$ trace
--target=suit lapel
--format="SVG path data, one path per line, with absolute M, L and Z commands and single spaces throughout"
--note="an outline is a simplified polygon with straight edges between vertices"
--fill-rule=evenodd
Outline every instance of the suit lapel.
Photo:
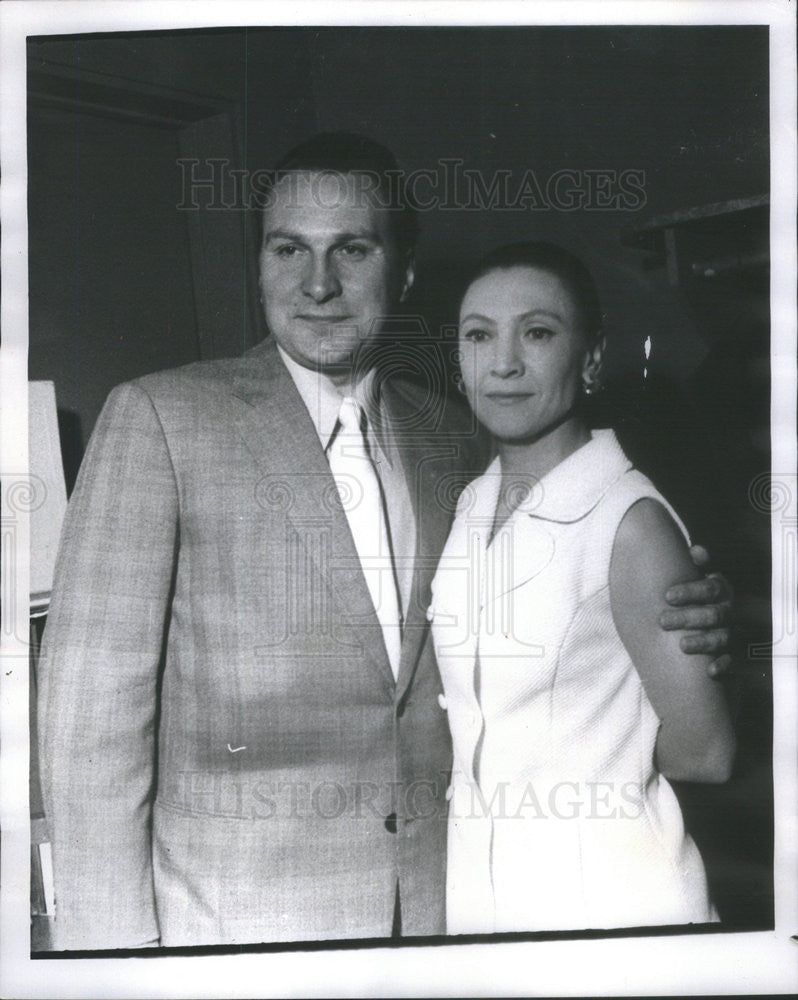
M 398 701 L 403 697 L 412 679 L 428 632 L 427 609 L 430 597 L 430 585 L 452 521 L 458 486 L 462 484 L 460 444 L 429 428 L 416 428 L 414 419 L 425 403 L 413 387 L 385 382 L 382 388 L 390 416 L 402 430 L 397 439 L 416 520 L 416 551 L 411 596 L 405 624 L 398 681 L 394 680 L 379 624 L 362 570 L 346 516 L 337 501 L 336 487 L 313 422 L 272 341 L 266 340 L 244 355 L 233 389 L 238 430 L 264 475 L 258 488 L 261 502 L 281 505 L 329 589 L 340 620 L 345 621 L 354 646 L 362 649 Z M 308 543 L 321 532 L 325 544 Z
M 416 520 L 416 553 L 410 603 L 406 618 L 396 695 L 397 701 L 403 697 L 413 677 L 428 630 L 427 612 L 431 582 L 451 524 L 456 497 L 457 444 L 436 437 L 429 430 L 413 429 L 412 415 L 419 413 L 422 402 L 413 398 L 406 388 L 386 382 L 383 386 L 388 411 L 397 426 L 411 427 L 397 438 Z
M 239 377 L 235 380 L 233 393 L 239 403 L 236 420 L 239 432 L 264 474 L 258 488 L 259 501 L 281 507 L 331 593 L 336 616 L 346 622 L 347 637 L 362 651 L 393 690 L 394 681 L 381 630 L 361 568 L 347 518 L 340 506 L 335 483 L 312 420 L 273 343 L 268 339 L 244 356 Z

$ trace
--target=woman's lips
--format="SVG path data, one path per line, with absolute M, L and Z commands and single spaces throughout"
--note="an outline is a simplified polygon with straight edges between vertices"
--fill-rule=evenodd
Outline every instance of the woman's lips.
M 485 398 L 489 399 L 493 402 L 503 405 L 509 406 L 521 402 L 528 400 L 535 394 L 531 392 L 489 392 L 484 394 Z

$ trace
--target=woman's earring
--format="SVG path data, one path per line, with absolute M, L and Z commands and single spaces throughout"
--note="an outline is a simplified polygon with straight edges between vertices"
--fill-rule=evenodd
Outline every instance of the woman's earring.
M 466 390 L 462 374 L 459 372 L 455 372 L 453 376 L 454 383 L 457 388 L 462 394 L 466 394 Z
M 597 369 L 596 371 L 592 372 L 591 377 L 583 377 L 582 384 L 582 390 L 584 394 L 588 396 L 593 395 L 601 391 L 602 386 Z

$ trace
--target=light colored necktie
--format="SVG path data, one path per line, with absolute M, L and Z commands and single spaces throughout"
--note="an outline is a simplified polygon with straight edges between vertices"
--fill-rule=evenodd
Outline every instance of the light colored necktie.
M 363 431 L 363 411 L 355 399 L 345 396 L 340 407 L 338 429 L 329 447 L 328 459 L 349 524 L 363 571 L 381 628 L 394 678 L 398 677 L 401 648 L 401 616 L 387 520 L 379 479 L 369 454 Z

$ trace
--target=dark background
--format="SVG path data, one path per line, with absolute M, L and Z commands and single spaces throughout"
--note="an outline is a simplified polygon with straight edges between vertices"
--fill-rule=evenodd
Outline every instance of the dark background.
M 29 159 L 30 379 L 52 379 L 56 386 L 67 485 L 70 489 L 91 430 L 110 387 L 146 372 L 202 358 L 238 353 L 264 336 L 254 284 L 257 247 L 256 213 L 207 208 L 208 191 L 198 193 L 200 210 L 186 211 L 181 158 L 199 159 L 196 175 L 209 176 L 211 157 L 251 171 L 269 166 L 289 147 L 316 131 L 342 129 L 366 133 L 394 150 L 404 170 L 435 169 L 440 158 L 459 158 L 489 180 L 496 169 L 511 171 L 510 190 L 530 167 L 542 186 L 558 169 L 643 171 L 645 199 L 636 209 L 435 210 L 422 213 L 417 282 L 409 308 L 423 318 L 433 338 L 455 318 L 456 294 L 464 268 L 488 247 L 511 240 L 541 238 L 563 242 L 589 263 L 601 289 L 610 343 L 607 390 L 596 408 L 596 422 L 613 422 L 629 452 L 681 511 L 692 531 L 735 585 L 738 603 L 736 688 L 741 749 L 734 779 L 726 788 L 680 788 L 687 819 L 706 858 L 721 914 L 732 926 L 772 927 L 772 812 L 770 757 L 770 506 L 762 500 L 761 478 L 769 469 L 769 310 L 767 261 L 733 267 L 711 281 L 669 271 L 663 251 L 664 224 L 630 246 L 628 233 L 699 206 L 767 195 L 769 185 L 768 36 L 765 27 L 312 28 L 308 27 L 41 37 L 29 40 L 28 155 Z M 701 258 L 767 245 L 767 208 L 757 213 L 721 212 L 707 231 L 682 222 L 670 230 Z M 648 336 L 652 346 L 647 364 L 642 347 Z

